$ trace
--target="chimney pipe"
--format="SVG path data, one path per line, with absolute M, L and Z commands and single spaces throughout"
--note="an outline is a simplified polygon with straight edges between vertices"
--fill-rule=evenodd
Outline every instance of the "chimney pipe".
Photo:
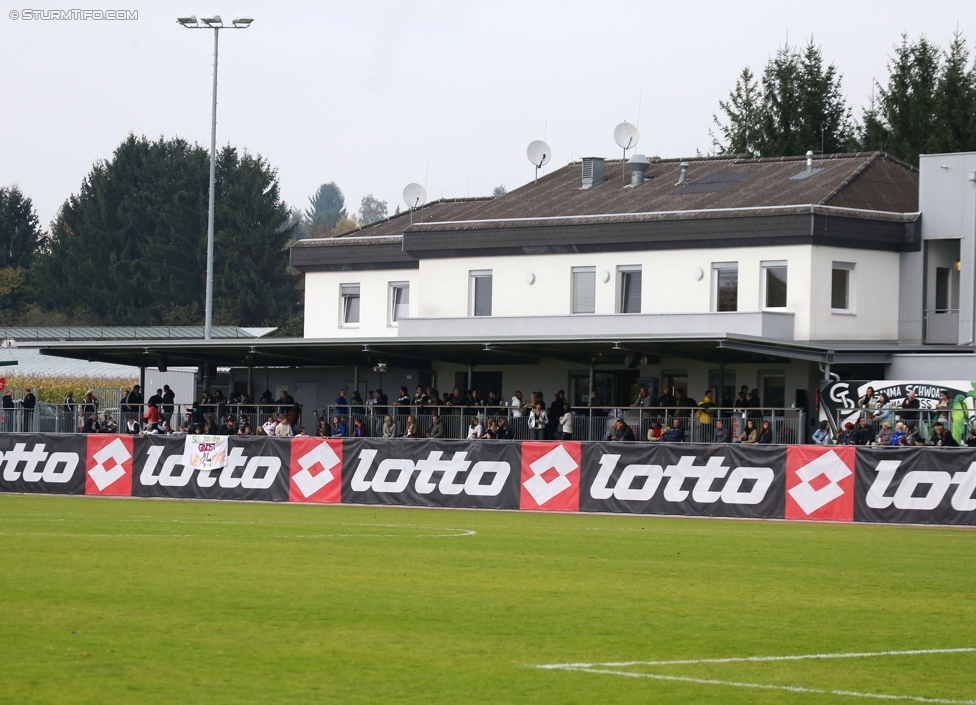
M 811 149 L 806 152 L 806 158 L 807 172 L 812 174 L 813 166 L 813 161 L 814 153 Z
M 639 154 L 635 154 L 627 161 L 627 166 L 631 171 L 631 181 L 630 186 L 636 186 L 642 184 L 645 180 L 644 175 L 650 164 L 645 155 Z
M 687 174 L 689 166 L 688 162 L 682 161 L 679 166 L 680 166 L 680 174 L 678 182 L 674 185 L 678 186 L 683 185 L 687 180 Z

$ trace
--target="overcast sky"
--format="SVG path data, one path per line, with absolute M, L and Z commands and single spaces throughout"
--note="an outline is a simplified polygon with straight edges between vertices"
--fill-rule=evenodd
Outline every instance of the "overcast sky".
M 468 1 L 227 2 L 34 4 L 6 2 L 1 22 L 0 186 L 16 184 L 32 199 L 45 230 L 62 202 L 78 188 L 96 160 L 107 159 L 127 134 L 186 138 L 209 147 L 213 32 L 180 28 L 177 15 L 254 17 L 249 30 L 220 32 L 217 141 L 262 154 L 277 169 L 286 203 L 304 208 L 318 185 L 334 180 L 344 192 L 350 214 L 368 192 L 396 207 L 408 182 L 426 183 L 428 199 L 488 195 L 498 183 L 513 188 L 533 178 L 525 147 L 534 139 L 546 139 L 554 152 L 549 170 L 584 156 L 619 157 L 612 129 L 625 119 L 640 126 L 639 154 L 680 157 L 710 150 L 712 116 L 746 64 L 758 72 L 783 42 L 804 43 L 811 35 L 844 74 L 843 87 L 858 115 L 871 94 L 872 79 L 887 80 L 887 61 L 904 31 L 947 46 L 958 24 L 972 47 L 976 32 L 972 0 L 822 0 L 816 3 L 738 2 Z M 11 19 L 17 14 L 70 7 L 92 10 L 137 9 L 139 19 L 119 21 Z

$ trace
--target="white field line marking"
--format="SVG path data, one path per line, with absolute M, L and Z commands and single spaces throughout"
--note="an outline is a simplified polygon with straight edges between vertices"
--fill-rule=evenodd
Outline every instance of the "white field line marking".
M 557 664 L 539 665 L 538 668 L 551 669 L 570 669 L 599 667 L 622 667 L 639 665 L 656 666 L 723 663 L 791 661 L 818 659 L 865 658 L 891 656 L 907 656 L 932 654 L 965 653 L 976 652 L 976 647 L 869 652 L 830 653 L 778 656 L 763 656 L 650 661 L 643 661 Z
M 331 534 L 274 535 L 260 536 L 255 538 L 296 539 L 336 538 L 445 538 L 460 537 L 476 535 L 476 531 L 463 529 L 444 528 L 434 530 L 457 532 L 453 533 L 414 534 L 403 533 L 399 534 L 359 533 Z M 89 534 L 79 533 L 0 532 L 0 536 L 25 537 L 43 537 L 74 538 L 81 537 L 104 538 L 194 538 L 240 538 L 236 536 L 226 536 L 219 534 L 118 534 L 96 533 Z
M 647 678 L 659 680 L 684 682 L 708 685 L 718 685 L 766 690 L 777 690 L 800 693 L 820 694 L 897 701 L 906 701 L 952 705 L 975 705 L 976 701 L 887 694 L 866 693 L 851 691 L 831 690 L 769 684 L 760 684 L 687 677 L 639 673 L 601 669 L 563 667 L 563 670 L 641 678 Z

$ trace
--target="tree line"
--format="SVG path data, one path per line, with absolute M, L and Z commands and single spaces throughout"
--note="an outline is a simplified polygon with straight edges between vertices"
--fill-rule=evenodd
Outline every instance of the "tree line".
M 30 198 L 15 185 L 0 188 L 0 325 L 200 325 L 204 316 L 209 184 L 209 151 L 179 138 L 151 140 L 130 134 L 115 150 L 111 158 L 95 164 L 78 189 L 61 205 L 48 231 L 43 231 Z M 290 208 L 281 200 L 276 170 L 263 158 L 226 145 L 217 153 L 215 196 L 214 325 L 277 326 L 281 335 L 302 335 L 303 280 L 297 271 L 288 267 L 288 246 L 301 237 L 333 236 L 386 217 L 388 204 L 370 195 L 363 198 L 357 217 L 347 215 L 343 193 L 334 182 L 322 185 L 311 198 L 305 213 Z
M 889 59 L 887 81 L 875 83 L 872 99 L 862 108 L 859 122 L 841 88 L 842 75 L 833 63 L 825 64 L 821 48 L 811 39 L 803 48 L 788 45 L 778 49 L 758 78 L 748 66 L 743 68 L 727 98 L 719 101 L 719 113 L 713 116 L 713 146 L 719 154 L 749 154 L 766 157 L 801 155 L 810 150 L 823 154 L 850 151 L 882 151 L 917 166 L 919 154 L 976 150 L 976 66 L 963 35 L 958 32 L 945 50 L 922 36 L 912 41 L 905 33 Z

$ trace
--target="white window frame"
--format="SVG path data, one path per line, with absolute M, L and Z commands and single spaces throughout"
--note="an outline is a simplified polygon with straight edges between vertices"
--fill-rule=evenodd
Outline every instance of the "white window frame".
M 492 315 L 493 303 L 493 270 L 488 269 L 482 270 L 469 270 L 469 316 L 476 317 L 489 317 Z M 488 279 L 492 284 L 492 295 L 489 301 L 489 312 L 480 314 L 476 313 L 477 279 Z
M 739 264 L 736 260 L 731 262 L 712 262 L 712 276 L 711 274 L 712 283 L 711 306 L 712 312 L 719 312 L 719 274 L 720 270 L 736 269 L 736 307 L 733 311 L 739 311 L 739 293 L 738 280 Z
M 596 270 L 595 266 L 586 266 L 582 267 L 571 267 L 570 311 L 571 315 L 586 315 L 595 313 L 596 305 Z M 580 285 L 580 281 L 578 281 L 578 275 L 584 275 L 586 274 L 591 275 L 592 281 L 592 310 L 577 310 L 577 289 Z
M 621 313 L 638 314 L 642 312 L 643 284 L 642 269 L 642 265 L 621 265 L 617 267 L 616 288 L 616 313 Z M 636 311 L 624 312 L 624 296 L 625 292 L 624 283 L 628 276 L 636 273 L 641 275 L 641 296 L 636 300 L 637 307 Z
M 831 313 L 839 315 L 853 315 L 855 312 L 855 302 L 854 298 L 855 286 L 855 275 L 856 263 L 850 262 L 833 261 L 831 266 L 830 289 L 830 299 Z M 833 284 L 834 272 L 840 270 L 847 271 L 847 308 L 835 308 L 833 304 Z
M 361 302 L 361 287 L 360 283 L 340 283 L 339 311 L 339 326 L 343 328 L 359 328 L 362 311 Z M 351 303 L 354 298 L 356 301 L 356 321 L 349 321 Z
M 788 309 L 789 297 L 789 269 L 787 260 L 777 260 L 773 261 L 761 261 L 761 268 L 762 277 L 761 286 L 761 309 L 771 311 L 784 311 Z M 786 270 L 786 302 L 784 306 L 767 306 L 768 296 L 769 269 L 782 268 Z
M 409 305 L 410 283 L 405 281 L 388 282 L 388 314 L 387 325 L 390 327 L 397 327 L 399 320 L 409 317 Z M 407 302 L 399 304 L 406 309 L 398 314 L 397 309 L 398 301 L 397 292 L 398 290 L 407 292 Z

